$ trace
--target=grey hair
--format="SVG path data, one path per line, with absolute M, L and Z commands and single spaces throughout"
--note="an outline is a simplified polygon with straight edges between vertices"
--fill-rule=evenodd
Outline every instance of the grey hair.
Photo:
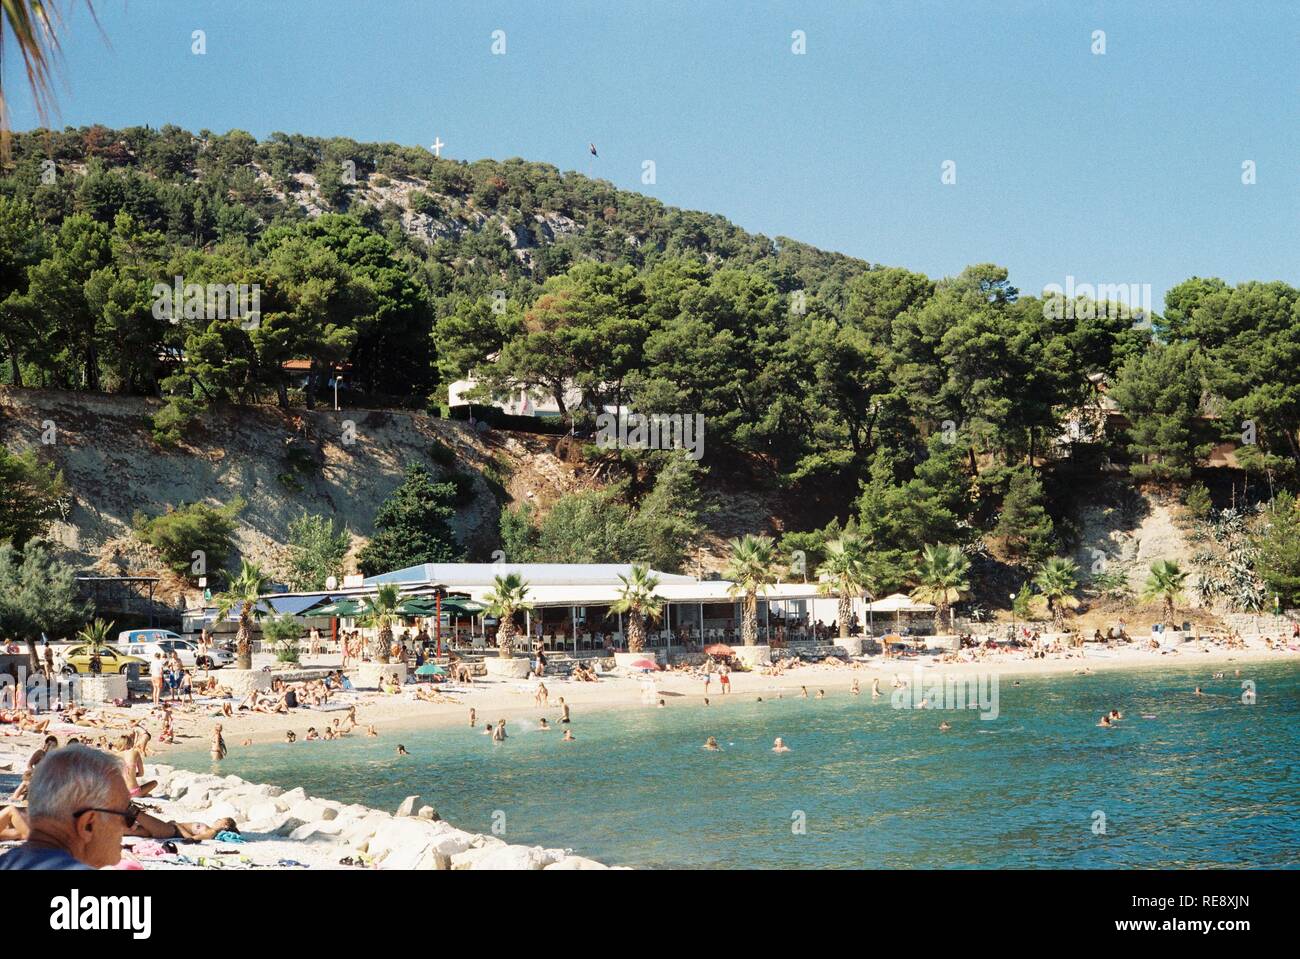
M 76 812 L 93 807 L 104 807 L 111 801 L 113 777 L 124 784 L 123 765 L 117 757 L 80 744 L 72 744 L 50 751 L 33 771 L 29 789 L 28 819 L 68 819 Z

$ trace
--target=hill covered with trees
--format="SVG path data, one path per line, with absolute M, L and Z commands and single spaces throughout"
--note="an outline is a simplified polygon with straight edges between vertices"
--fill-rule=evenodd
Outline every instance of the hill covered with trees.
M 1165 316 L 1139 317 L 1117 304 L 1026 295 L 1001 266 L 980 263 L 943 280 L 747 232 L 718 216 L 681 210 L 587 177 L 523 160 L 456 162 L 418 148 L 275 133 L 260 143 L 249 134 L 94 128 L 16 135 L 0 184 L 0 383 L 162 398 L 152 424 L 156 443 L 186 443 L 204 411 L 250 404 L 308 407 L 327 396 L 334 368 L 345 366 L 350 403 L 441 411 L 448 382 L 473 372 L 487 394 L 527 387 L 553 395 L 579 437 L 590 437 L 594 415 L 606 404 L 705 417 L 703 469 L 659 480 L 664 459 L 587 447 L 582 456 L 606 461 L 620 507 L 633 524 L 656 488 L 690 501 L 698 485 L 737 492 L 758 489 L 784 497 L 796 535 L 787 545 L 817 549 L 847 525 L 873 545 L 881 589 L 905 583 L 925 543 L 991 544 L 1000 561 L 1025 568 L 1076 543 L 1078 491 L 1106 476 L 1187 491 L 1214 443 L 1235 440 L 1242 500 L 1294 487 L 1300 454 L 1300 291 L 1288 283 L 1191 278 L 1167 293 Z M 502 537 L 535 559 L 547 554 L 547 544 L 644 542 L 623 532 L 548 528 L 544 517 L 506 510 Z M 159 316 L 158 284 L 257 288 L 260 308 L 251 320 L 178 300 Z M 607 523 L 610 511 L 592 502 L 558 511 L 564 522 Z M 674 535 L 688 539 L 696 527 L 688 514 Z

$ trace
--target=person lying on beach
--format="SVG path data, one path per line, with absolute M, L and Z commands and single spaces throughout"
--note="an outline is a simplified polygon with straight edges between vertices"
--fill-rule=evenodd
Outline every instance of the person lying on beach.
M 240 831 L 234 819 L 229 817 L 219 819 L 211 825 L 194 822 L 181 822 L 169 820 L 163 820 L 148 813 L 137 809 L 135 823 L 126 834 L 158 840 L 170 840 L 177 839 L 195 841 L 213 840 L 218 834 L 225 832 L 239 834 Z
M 157 785 L 157 780 L 151 780 L 141 784 L 138 777 L 144 774 L 143 758 L 132 743 L 131 737 L 122 734 L 116 741 L 112 750 L 122 757 L 123 772 L 131 798 L 148 795 Z
M 26 818 L 25 809 L 14 805 L 9 805 L 0 810 L 0 841 L 26 841 L 29 834 L 28 823 Z
M 771 751 L 775 753 L 783 753 L 791 751 L 783 742 L 782 738 L 778 737 L 774 740 L 774 745 Z

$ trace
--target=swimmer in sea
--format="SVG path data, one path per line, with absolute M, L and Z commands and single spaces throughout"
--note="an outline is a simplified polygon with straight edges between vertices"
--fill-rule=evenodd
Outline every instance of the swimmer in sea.
M 287 743 L 292 743 L 296 742 L 296 734 L 292 731 L 287 731 L 285 741 Z
M 493 742 L 503 742 L 507 737 L 505 726 L 507 722 L 503 719 L 499 719 L 495 732 L 493 734 Z
M 951 729 L 951 725 L 947 721 L 943 721 L 938 728 L 941 731 L 948 731 Z
M 819 689 L 816 695 L 815 699 L 825 699 L 825 693 L 824 689 Z
M 1097 726 L 1105 728 L 1111 728 L 1112 725 L 1109 714 L 1103 714 L 1100 720 L 1097 724 Z
M 409 755 L 409 754 L 404 745 L 398 744 L 396 751 L 396 755 L 402 756 Z
M 659 699 L 657 704 L 657 708 L 665 708 L 666 704 L 665 699 Z
M 706 741 L 703 748 L 710 751 L 721 751 L 721 748 L 718 744 L 715 737 L 709 736 Z
M 791 751 L 784 743 L 782 738 L 778 737 L 774 740 L 774 744 L 772 751 L 776 753 L 783 753 Z
M 567 742 L 571 742 L 576 741 L 572 734 L 571 729 L 566 729 L 563 736 L 562 741 Z
M 874 677 L 872 687 L 872 698 L 879 698 L 881 694 L 879 686 L 879 677 Z
M 552 728 L 545 717 L 541 717 L 539 720 L 539 731 L 550 731 Z
M 801 686 L 801 698 L 808 699 L 808 692 L 806 686 Z
M 710 701 L 706 696 L 703 701 L 703 705 L 707 707 L 708 706 L 710 705 Z
M 1200 686 L 1196 685 L 1194 692 L 1194 695 L 1202 696 L 1205 695 Z
M 855 696 L 860 695 L 860 684 L 859 680 L 856 676 L 852 683 L 851 690 L 851 694 Z
M 485 727 L 483 734 L 491 737 L 493 734 L 493 728 L 492 724 L 488 723 Z
M 764 701 L 763 700 L 761 696 L 756 697 L 756 702 L 760 703 Z
M 1113 709 L 1110 713 L 1110 717 L 1112 722 L 1117 721 L 1122 719 L 1123 717 L 1121 713 L 1118 709 Z
M 373 724 L 369 724 L 367 727 L 366 737 L 378 737 L 378 734 L 374 728 Z

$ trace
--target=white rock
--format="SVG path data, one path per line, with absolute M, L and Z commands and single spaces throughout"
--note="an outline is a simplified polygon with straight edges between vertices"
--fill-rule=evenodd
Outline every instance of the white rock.
M 421 798 L 417 795 L 412 795 L 405 798 L 398 808 L 394 815 L 398 817 L 414 816 L 416 808 L 421 804 Z
M 227 802 L 220 801 L 212 804 L 204 810 L 204 815 L 209 823 L 214 822 L 219 819 L 228 817 L 234 819 L 238 822 L 241 817 L 240 811 L 234 804 Z
M 491 848 L 475 860 L 471 868 L 475 870 L 540 870 L 563 857 L 563 850 L 546 850 L 541 847 L 507 846 Z
M 431 806 L 425 805 L 420 808 L 417 814 L 418 818 L 434 821 L 439 819 L 435 809 Z
M 279 811 L 275 803 L 271 801 L 264 801 L 250 805 L 246 815 L 249 823 L 262 823 L 272 821 L 279 815 Z
M 431 828 L 433 824 L 421 820 L 409 818 L 395 818 L 388 822 L 381 824 L 368 843 L 368 853 L 386 869 L 414 869 L 432 845 L 435 838 L 435 831 Z
M 567 856 L 544 867 L 547 870 L 608 870 L 608 866 L 591 859 L 579 856 Z

